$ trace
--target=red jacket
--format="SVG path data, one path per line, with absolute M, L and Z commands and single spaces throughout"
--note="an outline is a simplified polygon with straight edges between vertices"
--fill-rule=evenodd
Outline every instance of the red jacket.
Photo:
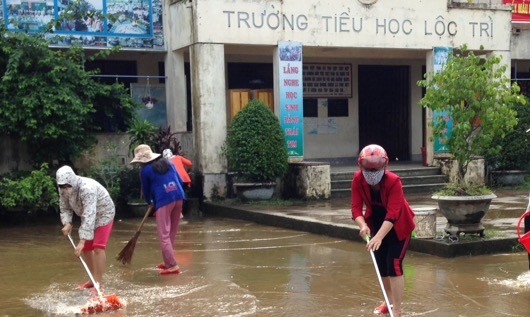
M 191 185 L 191 180 L 184 166 L 184 165 L 188 166 L 192 166 L 192 162 L 186 158 L 182 156 L 178 155 L 174 155 L 170 160 L 173 164 L 182 180 L 185 183 L 190 183 Z
M 393 222 L 395 231 L 399 240 L 402 240 L 410 236 L 415 227 L 414 219 L 414 212 L 413 212 L 404 196 L 401 180 L 399 176 L 389 171 L 385 171 L 385 174 L 380 183 L 381 200 L 384 207 L 387 211 L 385 219 Z M 352 219 L 363 216 L 368 226 L 372 229 L 371 216 L 372 212 L 370 186 L 365 180 L 360 170 L 354 174 L 351 186 L 351 203 Z M 363 215 L 363 204 L 367 207 Z

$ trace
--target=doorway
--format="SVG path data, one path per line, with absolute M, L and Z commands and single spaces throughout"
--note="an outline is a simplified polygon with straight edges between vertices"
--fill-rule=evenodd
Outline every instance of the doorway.
M 378 144 L 385 148 L 391 161 L 397 160 L 406 161 L 410 160 L 410 85 L 409 66 L 367 65 L 359 65 L 359 78 L 358 82 L 359 100 L 359 143 L 360 149 L 369 144 Z

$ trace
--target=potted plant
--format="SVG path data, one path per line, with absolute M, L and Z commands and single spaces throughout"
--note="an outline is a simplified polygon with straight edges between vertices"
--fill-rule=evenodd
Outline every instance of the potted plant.
M 426 93 L 419 103 L 419 105 L 442 114 L 434 117 L 432 122 L 433 136 L 447 145 L 449 156 L 447 160 L 441 160 L 447 169 L 454 172 L 449 174 L 450 184 L 443 190 L 434 194 L 432 198 L 438 201 L 439 209 L 448 221 L 445 232 L 457 236 L 461 233 L 479 233 L 482 237 L 484 229 L 481 222 L 489 207 L 491 200 L 496 197 L 484 184 L 484 178 L 476 180 L 470 177 L 472 162 L 483 156 L 500 151 L 500 145 L 492 142 L 497 138 L 502 138 L 513 129 L 517 122 L 517 113 L 514 109 L 515 104 L 524 104 L 526 100 L 519 92 L 519 87 L 506 76 L 507 65 L 501 63 L 501 57 L 493 55 L 485 57 L 476 55 L 464 45 L 459 50 L 451 54 L 442 71 L 425 74 L 425 79 L 418 82 L 419 87 L 426 87 Z M 473 208 L 473 200 L 480 204 L 477 208 Z M 463 206 L 454 206 L 454 204 L 463 204 Z
M 274 192 L 276 179 L 284 175 L 288 167 L 288 159 L 285 138 L 278 119 L 261 100 L 251 100 L 233 119 L 229 124 L 225 148 L 228 164 L 228 171 L 235 173 L 235 191 L 241 199 L 270 199 Z
M 131 123 L 128 128 L 126 132 L 130 136 L 129 145 L 129 150 L 134 157 L 133 151 L 136 147 L 141 144 L 146 144 L 151 146 L 156 142 L 156 138 L 157 128 L 153 124 L 148 121 L 144 119 L 135 118 Z
M 9 213 L 17 213 L 18 215 L 11 215 L 15 218 L 25 218 L 29 215 L 43 214 L 50 212 L 57 211 L 59 202 L 55 178 L 49 175 L 48 165 L 45 162 L 40 168 L 22 176 L 5 177 L 0 180 L 0 206 Z

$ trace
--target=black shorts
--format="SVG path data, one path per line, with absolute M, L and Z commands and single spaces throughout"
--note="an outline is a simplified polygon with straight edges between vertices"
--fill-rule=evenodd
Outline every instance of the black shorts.
M 384 238 L 380 247 L 377 251 L 374 252 L 379 271 L 382 277 L 397 276 L 403 276 L 403 271 L 402 262 L 405 256 L 405 254 L 411 238 L 410 236 L 403 240 L 399 241 L 393 228 Z

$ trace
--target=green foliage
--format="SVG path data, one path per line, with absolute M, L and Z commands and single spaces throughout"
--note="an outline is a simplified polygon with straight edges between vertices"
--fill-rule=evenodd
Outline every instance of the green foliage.
M 10 178 L 6 177 L 0 180 L 0 205 L 4 207 L 13 208 L 20 208 L 24 211 L 32 213 L 39 211 L 47 211 L 50 209 L 58 210 L 58 193 L 54 178 L 48 174 L 49 172 L 48 165 L 44 163 L 38 170 L 33 170 L 30 174 L 23 177 L 15 178 Z
M 96 180 L 106 188 L 115 203 L 119 200 L 121 180 L 120 175 L 123 168 L 129 168 L 119 162 L 118 147 L 114 142 L 109 142 L 105 145 L 105 149 L 108 158 L 102 160 L 90 167 L 86 173 L 87 176 Z
M 268 108 L 263 102 L 256 100 L 251 100 L 242 110 L 238 112 L 229 125 L 225 151 L 228 162 L 228 169 L 249 181 L 262 182 L 275 181 L 277 177 L 283 176 L 287 170 L 288 166 L 288 159 L 284 135 L 278 119 Z
M 127 131 L 126 131 L 130 138 L 129 151 L 133 154 L 134 150 L 138 145 L 142 144 L 146 144 L 152 147 L 156 142 L 156 136 L 157 128 L 147 120 L 135 119 L 131 123 Z
M 0 74 L 1 78 L 0 93 L 0 133 L 25 142 L 32 151 L 31 159 L 34 163 L 58 161 L 59 163 L 72 161 L 84 150 L 95 144 L 95 139 L 88 132 L 95 132 L 102 122 L 95 119 L 102 113 L 107 119 L 119 117 L 128 122 L 135 116 L 136 105 L 123 85 L 117 84 L 109 86 L 98 82 L 91 77 L 95 72 L 84 71 L 85 52 L 79 47 L 72 47 L 66 50 L 51 50 L 41 34 L 34 35 L 18 32 L 8 32 L 4 26 L 0 26 Z M 109 51 L 101 54 L 96 54 L 94 58 L 107 55 Z
M 141 144 L 146 144 L 150 146 L 153 152 L 158 153 L 162 153 L 163 150 L 169 148 L 175 155 L 179 153 L 181 149 L 180 143 L 177 138 L 178 134 L 177 132 L 172 132 L 170 127 L 165 128 L 161 126 L 157 128 L 147 120 L 136 119 L 132 121 L 130 126 L 127 132 L 130 136 L 129 150 L 133 154 L 135 147 Z
M 500 152 L 492 154 L 486 156 L 487 164 L 494 170 L 530 170 L 530 134 L 526 132 L 526 131 L 530 125 L 530 108 L 528 105 L 529 99 L 527 96 L 527 104 L 516 104 L 514 108 L 517 112 L 518 122 L 513 131 L 507 133 L 505 138 L 501 138 L 497 136 L 494 137 L 493 144 L 498 144 L 502 148 Z
M 516 83 L 512 84 L 506 75 L 507 65 L 500 64 L 501 58 L 493 55 L 486 58 L 482 58 L 467 50 L 467 46 L 462 46 L 458 52 L 451 56 L 441 72 L 425 74 L 425 79 L 418 82 L 419 87 L 426 87 L 426 94 L 419 103 L 423 107 L 441 112 L 446 111 L 453 120 L 453 128 L 450 137 L 445 139 L 446 126 L 447 122 L 443 116 L 439 116 L 437 120 L 433 122 L 433 137 L 440 138 L 448 144 L 452 157 L 457 161 L 458 169 L 458 184 L 464 185 L 468 165 L 475 157 L 491 154 L 500 151 L 500 144 L 495 144 L 494 140 L 502 139 L 511 131 L 517 123 L 517 114 L 513 107 L 516 103 L 523 104 L 527 101 L 519 93 L 520 89 Z
M 481 185 L 477 185 L 465 184 L 461 185 L 454 183 L 450 183 L 440 190 L 436 192 L 436 195 L 445 196 L 477 196 L 488 195 L 492 193 L 490 189 L 485 186 Z

